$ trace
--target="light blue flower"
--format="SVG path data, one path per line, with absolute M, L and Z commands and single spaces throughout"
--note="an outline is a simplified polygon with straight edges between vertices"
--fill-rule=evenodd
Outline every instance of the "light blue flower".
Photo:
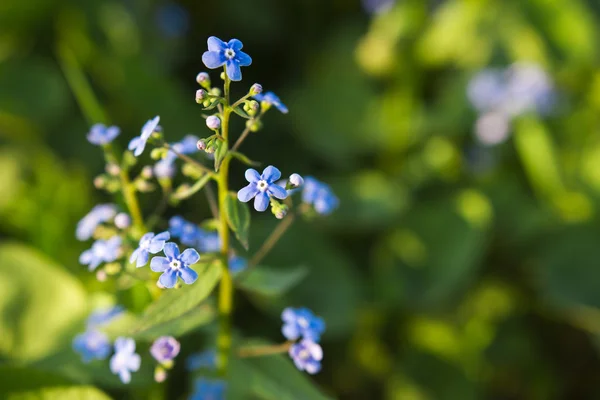
M 177 154 L 173 151 L 169 150 L 164 158 L 157 162 L 154 167 L 155 175 L 159 178 L 172 178 L 175 173 L 175 161 L 177 158 Z M 171 144 L 172 149 L 181 154 L 192 154 L 198 151 L 196 144 L 198 140 L 198 137 L 191 135 L 186 135 L 181 141 Z
M 304 338 L 303 340 L 292 345 L 289 350 L 289 354 L 297 368 L 302 371 L 304 370 L 310 374 L 315 374 L 321 370 L 321 361 L 323 357 L 322 349 L 320 345 Z
M 205 368 L 214 369 L 216 366 L 216 359 L 217 355 L 215 349 L 211 350 L 207 350 L 203 352 L 194 354 L 189 356 L 186 361 L 186 367 L 188 371 L 193 371 L 201 368 Z
M 86 324 L 88 329 L 95 329 L 103 325 L 107 324 L 124 313 L 124 309 L 121 305 L 105 309 L 98 309 L 91 313 L 87 320 Z
M 103 124 L 98 123 L 92 126 L 90 131 L 87 136 L 87 140 L 91 143 L 97 145 L 104 145 L 109 143 L 113 141 L 120 133 L 120 128 L 113 126 L 107 127 Z
M 198 226 L 186 220 L 180 216 L 173 216 L 169 221 L 169 232 L 173 238 L 179 238 L 182 244 L 189 246 L 195 246 L 197 243 L 199 230 Z
M 233 256 L 229 258 L 228 266 L 229 270 L 232 274 L 237 274 L 245 270 L 248 266 L 248 262 L 245 258 L 237 256 Z
M 157 116 L 152 119 L 147 121 L 142 128 L 141 135 L 133 138 L 129 143 L 128 148 L 130 151 L 134 151 L 134 155 L 137 156 L 141 155 L 145 148 L 147 141 L 150 137 L 156 130 L 160 120 L 160 116 Z
M 164 253 L 167 257 L 154 257 L 151 261 L 151 269 L 156 272 L 163 272 L 159 279 L 159 283 L 166 288 L 172 288 L 175 286 L 178 276 L 187 284 L 191 284 L 195 282 L 199 275 L 192 269 L 189 266 L 198 262 L 201 257 L 195 249 L 189 248 L 180 254 L 178 246 L 174 243 L 170 242 L 165 244 L 164 249 Z
M 110 352 L 111 346 L 108 337 L 103 333 L 96 330 L 89 330 L 75 337 L 73 341 L 73 349 L 82 356 L 82 362 L 87 363 L 95 359 L 103 360 L 107 358 Z
M 195 381 L 195 388 L 194 392 L 190 398 L 190 400 L 225 400 L 226 383 L 221 380 L 211 380 L 200 378 Z
M 113 374 L 117 374 L 123 383 L 129 383 L 131 380 L 131 372 L 135 372 L 139 370 L 141 363 L 141 356 L 135 352 L 136 345 L 134 340 L 130 338 L 118 337 L 115 342 L 115 352 L 110 361 L 110 369 Z
M 227 76 L 233 81 L 239 81 L 242 79 L 241 66 L 249 66 L 252 62 L 252 58 L 241 50 L 243 46 L 242 42 L 237 39 L 233 39 L 226 43 L 216 37 L 212 36 L 208 38 L 208 50 L 203 54 L 202 59 L 205 65 L 211 69 L 215 69 L 224 65 L 226 66 Z
M 97 227 L 101 224 L 114 218 L 117 213 L 117 207 L 113 204 L 98 204 L 91 211 L 78 222 L 76 229 L 76 238 L 81 241 L 87 240 L 92 237 Z
M 101 263 L 115 261 L 120 256 L 121 248 L 121 239 L 119 236 L 115 236 L 107 240 L 98 240 L 94 242 L 91 248 L 85 251 L 80 255 L 79 260 L 80 264 L 84 265 L 88 265 L 88 269 L 91 271 L 95 270 Z
M 503 70 L 493 69 L 485 69 L 474 76 L 470 81 L 467 88 L 467 94 L 471 103 L 478 111 L 483 112 L 501 108 L 506 101 L 507 95 L 505 76 Z
M 315 316 L 309 309 L 305 308 L 294 309 L 294 308 L 289 307 L 284 309 L 281 316 L 284 323 L 282 330 L 283 335 L 289 340 L 296 340 L 302 337 L 302 338 L 310 340 L 314 342 L 319 342 L 321 335 L 325 329 L 325 324 L 322 318 Z
M 132 263 L 137 260 L 136 267 L 142 267 L 148 263 L 149 255 L 150 253 L 155 254 L 163 250 L 166 241 L 170 239 L 170 235 L 168 231 L 166 231 L 156 235 L 152 232 L 147 233 L 140 239 L 138 248 L 131 254 L 129 262 Z
M 197 233 L 197 237 L 196 246 L 201 253 L 214 253 L 220 251 L 221 245 L 220 235 L 216 232 L 211 232 L 198 228 Z
M 551 78 L 543 68 L 536 64 L 532 63 L 522 63 L 514 63 L 506 72 L 506 101 L 502 111 L 514 116 L 522 115 L 528 112 L 536 112 L 543 115 L 547 114 L 551 112 L 555 102 L 555 90 Z
M 323 183 L 312 177 L 304 177 L 304 185 L 302 195 L 303 202 L 312 205 L 317 212 L 324 215 L 330 214 L 339 204 L 339 200 L 332 191 L 328 184 Z
M 152 345 L 150 349 L 151 354 L 158 362 L 162 364 L 171 361 L 179 354 L 180 350 L 180 344 L 174 337 L 170 336 L 162 336 L 155 340 Z
M 253 98 L 268 106 L 275 106 L 280 112 L 284 113 L 288 113 L 288 109 L 281 101 L 278 96 L 270 91 L 263 94 L 256 94 Z
M 240 201 L 247 202 L 254 198 L 255 198 L 254 207 L 257 211 L 261 212 L 265 211 L 268 207 L 271 195 L 272 196 L 279 199 L 284 199 L 287 197 L 287 193 L 285 189 L 276 184 L 276 182 L 281 176 L 281 172 L 273 166 L 266 167 L 261 176 L 255 169 L 247 169 L 245 173 L 245 177 L 249 184 L 245 187 L 238 191 L 237 196 Z

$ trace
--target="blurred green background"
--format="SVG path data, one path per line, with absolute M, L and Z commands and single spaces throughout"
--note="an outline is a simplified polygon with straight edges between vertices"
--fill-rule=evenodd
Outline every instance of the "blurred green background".
M 340 199 L 340 207 L 331 217 L 296 224 L 267 259 L 267 264 L 283 268 L 306 265 L 311 274 L 287 296 L 266 300 L 241 294 L 236 297 L 235 324 L 246 334 L 281 342 L 279 314 L 284 306 L 307 306 L 326 319 L 323 371 L 313 379 L 331 397 L 345 399 L 587 399 L 600 398 L 600 228 L 597 211 L 600 204 L 600 3 L 591 0 L 399 0 L 387 11 L 372 14 L 357 0 L 160 1 L 118 0 L 3 0 L 0 7 L 0 253 L 0 387 L 44 388 L 47 370 L 77 384 L 96 385 L 115 398 L 184 398 L 192 383 L 180 367 L 162 392 L 149 384 L 127 388 L 107 379 L 107 365 L 83 366 L 69 347 L 89 311 L 114 291 L 114 283 L 101 283 L 76 260 L 89 244 L 75 241 L 75 224 L 94 204 L 111 200 L 93 188 L 92 179 L 104 170 L 100 151 L 84 137 L 93 121 L 87 121 L 63 74 L 65 59 L 78 63 L 112 123 L 123 128 L 118 141 L 124 146 L 147 119 L 159 114 L 168 140 L 175 141 L 190 133 L 208 137 L 194 94 L 208 35 L 241 39 L 254 61 L 232 92 L 241 96 L 254 81 L 277 93 L 290 109 L 289 115 L 270 112 L 264 128 L 243 146 L 250 158 L 329 182 Z M 511 122 L 511 138 L 488 148 L 479 144 L 472 131 L 478 115 L 466 96 L 469 79 L 486 67 L 506 67 L 517 61 L 536 62 L 552 77 L 557 94 L 557 104 L 550 116 L 524 115 Z M 255 250 L 277 222 L 271 216 L 253 214 L 252 246 Z M 167 214 L 181 213 L 198 222 L 209 215 L 202 196 Z M 206 347 L 201 332 L 183 338 L 187 355 Z M 244 165 L 232 168 L 232 188 L 242 187 Z M 139 293 L 117 299 L 135 312 Z M 146 194 L 142 199 L 145 212 L 151 212 L 158 197 Z M 69 353 L 70 362 L 52 357 Z

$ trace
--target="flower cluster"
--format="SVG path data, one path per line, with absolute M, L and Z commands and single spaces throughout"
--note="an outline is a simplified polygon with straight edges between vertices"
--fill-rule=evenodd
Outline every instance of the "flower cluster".
M 508 138 L 511 119 L 530 112 L 546 115 L 552 110 L 555 99 L 555 91 L 552 81 L 546 72 L 537 65 L 525 63 L 517 63 L 506 69 L 487 69 L 480 72 L 472 78 L 467 89 L 467 95 L 473 107 L 477 109 L 480 114 L 475 127 L 476 136 L 481 143 L 487 145 L 495 145 L 503 142 Z
M 169 232 L 173 238 L 178 238 L 183 245 L 196 247 L 201 253 L 209 253 L 218 252 L 220 248 L 220 241 L 218 233 L 214 232 L 210 232 L 200 228 L 195 224 L 186 220 L 180 216 L 174 216 L 169 221 Z
M 325 323 L 321 318 L 314 315 L 309 309 L 305 308 L 293 309 L 295 308 L 286 308 L 282 313 L 282 319 L 284 323 L 282 330 L 283 335 L 289 340 L 294 341 L 301 340 L 291 345 L 289 349 L 289 354 L 297 368 L 312 374 L 319 372 L 321 368 L 321 361 L 323 357 L 322 348 L 318 343 L 325 328 Z

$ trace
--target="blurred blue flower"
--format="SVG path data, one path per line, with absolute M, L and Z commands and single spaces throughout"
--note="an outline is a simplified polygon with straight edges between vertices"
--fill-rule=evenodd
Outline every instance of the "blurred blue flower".
M 129 383 L 131 380 L 131 373 L 139 370 L 141 363 L 141 356 L 135 352 L 136 345 L 134 340 L 130 338 L 118 337 L 115 342 L 115 352 L 110 361 L 110 369 L 112 373 L 118 375 L 123 383 Z
M 101 263 L 115 261 L 120 255 L 121 238 L 119 236 L 115 236 L 107 240 L 98 240 L 94 242 L 91 248 L 85 251 L 80 255 L 79 260 L 80 264 L 84 265 L 88 265 L 88 269 L 91 271 L 95 270 Z
M 185 34 L 189 28 L 189 14 L 185 8 L 175 3 L 169 3 L 163 5 L 158 8 L 156 15 L 157 24 L 159 28 L 165 36 L 173 38 L 179 37 Z
M 205 65 L 211 69 L 215 69 L 224 65 L 226 66 L 227 76 L 233 81 L 239 81 L 242 79 L 241 66 L 249 66 L 252 62 L 252 58 L 241 50 L 243 46 L 242 42 L 237 39 L 233 39 L 226 43 L 216 37 L 212 36 L 208 38 L 208 50 L 203 54 L 202 59 Z
M 200 252 L 205 253 L 211 253 L 218 252 L 221 246 L 220 235 L 216 232 L 209 232 L 202 229 L 198 228 L 196 246 Z
M 248 262 L 245 258 L 237 256 L 231 256 L 228 261 L 228 266 L 229 270 L 232 274 L 236 274 L 241 272 L 245 270 L 248 266 Z
M 81 241 L 86 240 L 92 237 L 96 229 L 99 225 L 112 219 L 117 213 L 117 207 L 113 204 L 98 204 L 91 211 L 78 222 L 76 229 L 76 238 Z
M 247 169 L 245 173 L 245 177 L 249 184 L 245 187 L 238 191 L 237 198 L 243 202 L 247 202 L 254 198 L 255 198 L 254 207 L 257 211 L 261 212 L 265 211 L 268 207 L 271 196 L 281 199 L 284 199 L 288 196 L 286 190 L 275 183 L 281 176 L 281 172 L 273 166 L 266 167 L 261 176 L 255 169 Z
M 169 150 L 164 158 L 157 162 L 154 167 L 155 175 L 159 178 L 172 178 L 175 173 L 175 168 L 174 163 L 177 158 L 177 154 L 173 151 Z M 181 154 L 192 154 L 198 151 L 196 144 L 198 140 L 198 137 L 191 135 L 186 135 L 181 141 L 171 144 L 172 149 Z
M 111 346 L 108 338 L 104 333 L 94 330 L 89 330 L 75 337 L 73 341 L 73 349 L 82 356 L 82 361 L 87 363 L 94 359 L 102 360 L 107 358 L 110 352 Z
M 180 344 L 174 337 L 170 336 L 162 336 L 155 340 L 150 349 L 150 353 L 160 364 L 171 361 L 179 354 L 180 350 Z
M 217 232 L 207 231 L 202 229 L 195 224 L 186 220 L 180 216 L 174 216 L 169 221 L 169 231 L 173 238 L 179 238 L 182 244 L 197 248 L 202 253 L 210 253 L 220 251 L 220 238 Z
M 365 11 L 371 14 L 381 14 L 386 12 L 390 10 L 396 2 L 396 0 L 362 0 L 362 4 Z
M 138 248 L 131 254 L 129 262 L 132 263 L 137 260 L 136 266 L 139 268 L 147 264 L 150 253 L 155 254 L 163 250 L 166 241 L 170 239 L 170 235 L 168 231 L 166 231 L 156 235 L 152 232 L 147 233 L 140 239 Z
M 134 151 L 134 155 L 137 156 L 141 155 L 145 148 L 147 141 L 157 128 L 160 118 L 161 117 L 157 116 L 152 119 L 147 121 L 142 128 L 141 135 L 133 138 L 130 142 L 128 146 L 128 150 Z
M 308 339 L 314 342 L 319 342 L 321 335 L 325 329 L 325 323 L 322 318 L 315 316 L 309 309 L 305 308 L 294 309 L 294 308 L 289 307 L 284 309 L 281 316 L 284 323 L 282 330 L 283 335 L 289 340 L 296 340 L 300 338 Z
M 263 94 L 258 94 L 252 97 L 262 103 L 268 107 L 271 106 L 275 106 L 280 112 L 284 113 L 288 113 L 289 110 L 273 92 L 270 91 Z
M 113 126 L 107 127 L 103 124 L 98 123 L 92 126 L 90 131 L 87 136 L 87 140 L 91 143 L 97 145 L 102 145 L 107 144 L 113 141 L 120 133 L 120 128 Z
M 555 90 L 550 76 L 539 65 L 531 63 L 514 63 L 506 72 L 506 103 L 504 107 L 505 111 L 514 116 L 521 115 L 527 112 L 536 112 L 543 115 L 550 113 L 554 105 L 555 99 Z
M 209 380 L 202 378 L 196 380 L 194 385 L 195 389 L 189 400 L 225 400 L 226 383 L 221 380 Z
M 467 91 L 467 95 L 472 105 L 480 112 L 485 112 L 496 109 L 500 109 L 506 101 L 506 88 L 505 75 L 502 70 L 488 68 L 481 71 L 472 78 L 468 84 Z
M 174 243 L 170 242 L 165 244 L 164 249 L 164 253 L 167 257 L 154 257 L 151 262 L 151 269 L 156 272 L 163 272 L 159 279 L 160 284 L 167 288 L 173 288 L 179 276 L 187 284 L 191 284 L 195 282 L 199 275 L 192 269 L 189 266 L 198 262 L 201 257 L 195 249 L 189 248 L 180 254 L 178 246 Z
M 324 215 L 330 214 L 334 209 L 338 207 L 339 203 L 338 199 L 327 184 L 323 183 L 312 177 L 304 177 L 304 185 L 302 195 L 303 202 L 312 205 L 317 212 Z
M 202 368 L 207 368 L 211 369 L 215 368 L 216 364 L 216 352 L 213 348 L 213 350 L 207 350 L 203 352 L 190 355 L 186 361 L 186 367 L 188 371 L 193 371 Z
M 289 354 L 297 368 L 302 371 L 303 369 L 310 374 L 315 374 L 321 370 L 321 361 L 323 357 L 322 349 L 320 345 L 304 338 L 303 340 L 292 345 L 289 350 Z
M 114 319 L 123 314 L 124 310 L 123 306 L 116 306 L 104 309 L 99 309 L 92 312 L 88 318 L 86 323 L 87 325 L 87 329 L 95 329 L 110 322 Z

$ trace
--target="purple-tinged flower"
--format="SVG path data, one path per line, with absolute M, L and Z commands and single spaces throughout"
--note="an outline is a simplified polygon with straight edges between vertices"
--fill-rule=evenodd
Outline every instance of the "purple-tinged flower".
M 261 176 L 255 169 L 247 169 L 245 173 L 245 177 L 249 184 L 245 187 L 238 191 L 237 198 L 243 202 L 247 202 L 254 198 L 255 198 L 254 207 L 257 211 L 261 212 L 265 211 L 268 207 L 271 195 L 272 196 L 279 199 L 284 199 L 288 196 L 286 190 L 275 183 L 281 176 L 281 172 L 273 166 L 266 167 Z
M 304 180 L 304 186 L 302 194 L 302 198 L 303 202 L 312 205 L 319 214 L 326 215 L 331 213 L 339 204 L 339 200 L 328 185 L 319 181 L 312 177 L 306 177 Z
M 73 341 L 73 349 L 82 356 L 82 362 L 87 363 L 95 359 L 103 360 L 107 358 L 110 352 L 111 346 L 108 338 L 104 333 L 94 330 L 89 330 L 75 337 Z
M 262 103 L 264 108 L 267 108 L 271 106 L 275 106 L 279 111 L 285 114 L 289 112 L 288 108 L 283 104 L 278 96 L 273 93 L 274 92 L 269 91 L 264 94 L 258 94 L 253 96 L 256 100 Z
M 120 128 L 113 126 L 107 127 L 104 125 L 99 123 L 92 126 L 90 131 L 87 135 L 87 140 L 91 143 L 95 145 L 104 145 L 109 143 L 113 141 L 120 133 Z
M 213 115 L 208 117 L 207 116 L 206 123 L 207 127 L 212 130 L 217 130 L 219 129 L 221 125 L 221 121 L 218 116 Z
M 209 86 L 210 86 L 210 77 L 208 73 L 204 72 L 201 72 L 197 74 L 196 79 L 197 83 L 204 86 L 205 84 Z
M 79 260 L 80 264 L 84 265 L 88 265 L 88 269 L 91 271 L 95 270 L 101 263 L 114 261 L 119 257 L 121 250 L 121 239 L 119 236 L 115 236 L 107 240 L 98 240 L 94 242 L 91 248 L 85 251 L 80 255 Z
M 114 219 L 114 223 L 117 228 L 122 230 L 128 228 L 131 224 L 131 219 L 128 214 L 122 212 L 118 214 L 117 214 Z
M 263 89 L 262 85 L 256 83 L 252 85 L 249 91 L 249 94 L 252 96 L 260 95 L 263 91 Z
M 96 329 L 101 326 L 107 324 L 124 313 L 124 308 L 121 306 L 115 306 L 110 308 L 104 309 L 99 309 L 92 312 L 86 321 L 86 325 L 88 330 L 92 329 Z
M 397 0 L 362 0 L 362 4 L 365 11 L 371 14 L 382 14 L 387 12 L 393 7 Z
M 310 374 L 315 374 L 321 370 L 321 361 L 323 357 L 322 349 L 320 345 L 304 338 L 303 340 L 292 345 L 289 350 L 289 354 L 297 368 L 302 371 L 304 370 Z
M 229 270 L 232 274 L 236 274 L 241 272 L 245 270 L 248 266 L 248 262 L 245 258 L 237 256 L 233 256 L 229 258 L 228 262 L 228 266 Z
M 113 204 L 98 204 L 90 212 L 79 221 L 76 230 L 76 238 L 81 241 L 87 240 L 93 236 L 94 232 L 99 225 L 112 219 L 117 213 L 117 207 Z
M 163 364 L 167 362 L 171 361 L 179 354 L 180 350 L 180 344 L 174 337 L 170 336 L 162 336 L 155 340 L 150 349 L 151 354 L 159 363 Z
M 221 380 L 210 380 L 201 378 L 196 380 L 194 385 L 195 389 L 189 400 L 225 400 L 226 383 Z
M 170 235 L 168 231 L 166 231 L 156 235 L 152 232 L 147 233 L 140 239 L 138 248 L 130 255 L 130 264 L 137 260 L 136 267 L 141 267 L 147 264 L 150 253 L 155 254 L 163 250 L 166 241 L 170 239 Z
M 133 138 L 129 143 L 128 148 L 130 151 L 134 151 L 134 155 L 137 156 L 141 155 L 145 148 L 147 140 L 151 137 L 150 136 L 156 131 L 161 117 L 157 116 L 152 119 L 147 121 L 142 128 L 141 135 Z
M 493 146 L 502 143 L 508 139 L 510 132 L 510 119 L 504 112 L 496 111 L 491 111 L 481 115 L 477 120 L 475 126 L 475 134 L 480 143 L 487 146 Z
M 208 50 L 203 54 L 202 59 L 205 65 L 211 69 L 215 69 L 225 65 L 226 67 L 227 76 L 233 81 L 239 81 L 242 79 L 241 66 L 249 66 L 252 62 L 252 58 L 241 50 L 243 46 L 242 42 L 237 39 L 233 39 L 226 43 L 216 37 L 212 36 L 208 38 Z
M 298 173 L 292 173 L 294 174 L 290 175 L 289 180 L 288 180 L 290 184 L 293 188 L 298 188 L 304 184 L 304 180 L 301 175 L 297 174 Z
M 163 272 L 158 281 L 166 288 L 172 288 L 175 286 L 178 276 L 187 284 L 191 284 L 195 282 L 199 275 L 192 269 L 189 266 L 198 262 L 201 257 L 195 249 L 189 248 L 180 254 L 178 246 L 174 242 L 165 243 L 164 250 L 165 257 L 154 257 L 151 261 L 151 269 L 156 272 Z
M 139 370 L 141 363 L 141 356 L 135 352 L 136 345 L 134 340 L 130 338 L 118 337 L 115 342 L 115 352 L 110 361 L 110 369 L 113 374 L 117 374 L 123 383 L 129 383 L 131 380 L 131 372 L 135 372 Z
M 186 361 L 186 367 L 188 371 L 193 371 L 201 368 L 205 368 L 214 369 L 216 366 L 216 359 L 217 355 L 215 350 L 207 350 L 200 353 L 197 353 L 189 356 Z
M 294 308 L 289 307 L 284 309 L 281 316 L 284 323 L 282 330 L 283 335 L 289 340 L 296 340 L 302 337 L 302 338 L 310 340 L 314 342 L 319 342 L 321 335 L 325 329 L 325 323 L 322 318 L 315 316 L 309 309 L 305 308 L 294 309 Z

